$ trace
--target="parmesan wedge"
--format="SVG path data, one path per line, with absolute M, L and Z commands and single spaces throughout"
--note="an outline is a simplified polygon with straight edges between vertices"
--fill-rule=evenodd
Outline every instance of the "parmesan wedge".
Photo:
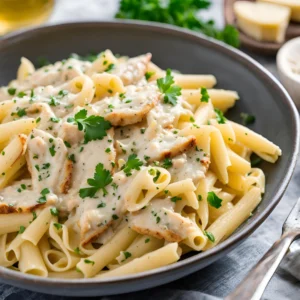
M 288 25 L 291 11 L 290 8 L 268 3 L 243 1 L 237 1 L 234 5 L 234 11 L 237 18 L 237 23 L 239 28 L 246 34 L 256 40 L 261 41 L 276 42 L 280 43 L 284 41 L 286 29 Z
M 276 4 L 281 5 L 287 7 L 291 9 L 291 20 L 296 22 L 300 22 L 300 1 L 298 0 L 259 0 L 259 2 L 264 2 Z

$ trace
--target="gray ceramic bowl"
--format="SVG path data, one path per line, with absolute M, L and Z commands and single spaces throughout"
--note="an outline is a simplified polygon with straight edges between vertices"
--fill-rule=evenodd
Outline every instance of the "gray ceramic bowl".
M 102 23 L 83 23 L 65 24 L 35 29 L 19 34 L 14 34 L 0 40 L 0 85 L 6 84 L 15 77 L 20 58 L 24 56 L 34 61 L 41 55 L 48 57 L 50 61 L 63 59 L 73 52 L 85 54 L 91 51 L 100 51 L 108 48 L 117 53 L 133 56 L 147 52 L 152 52 L 154 61 L 161 67 L 177 69 L 184 73 L 212 73 L 217 77 L 219 88 L 238 90 L 241 97 L 235 108 L 229 113 L 229 117 L 240 122 L 239 116 L 240 112 L 247 112 L 256 115 L 256 120 L 253 129 L 260 133 L 281 147 L 283 155 L 275 165 L 264 163 L 262 167 L 266 173 L 267 180 L 266 191 L 262 202 L 255 212 L 252 218 L 247 221 L 228 239 L 207 252 L 192 255 L 172 265 L 147 272 L 122 278 L 114 278 L 101 281 L 93 279 L 70 280 L 42 278 L 26 275 L 0 267 L 0 281 L 20 287 L 46 293 L 77 296 L 89 296 L 115 294 L 139 290 L 160 285 L 180 278 L 205 267 L 223 256 L 235 247 L 254 231 L 267 217 L 278 203 L 286 188 L 293 172 L 298 152 L 298 143 L 299 127 L 298 114 L 292 101 L 280 83 L 260 65 L 244 54 L 236 50 L 188 31 L 182 30 L 169 26 L 155 24 L 134 22 L 106 22 Z

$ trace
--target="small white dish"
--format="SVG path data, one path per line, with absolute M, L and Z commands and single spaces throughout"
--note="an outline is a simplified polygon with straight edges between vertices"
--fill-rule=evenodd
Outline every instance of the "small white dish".
M 277 67 L 279 74 L 280 79 L 283 84 L 289 93 L 296 105 L 299 110 L 300 108 L 300 37 L 291 40 L 284 44 L 279 51 L 277 55 Z

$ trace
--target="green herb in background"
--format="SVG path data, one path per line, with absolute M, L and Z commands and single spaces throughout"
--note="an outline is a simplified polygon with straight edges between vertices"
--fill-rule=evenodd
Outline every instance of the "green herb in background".
M 239 47 L 240 43 L 239 38 L 239 34 L 236 28 L 228 24 L 223 30 L 219 30 L 215 25 L 214 20 L 205 21 L 196 16 L 199 10 L 206 9 L 210 6 L 211 2 L 210 0 L 170 0 L 166 1 L 158 0 L 121 0 L 119 10 L 115 17 L 122 19 L 128 19 L 145 20 L 171 24 L 190 29 L 204 34 L 208 36 L 224 42 L 234 47 Z

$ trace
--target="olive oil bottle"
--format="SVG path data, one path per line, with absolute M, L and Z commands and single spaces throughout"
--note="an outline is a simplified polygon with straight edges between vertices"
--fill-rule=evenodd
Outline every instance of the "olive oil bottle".
M 53 9 L 54 5 L 54 0 L 0 0 L 0 36 L 10 31 L 21 28 L 26 26 L 37 25 L 42 23 L 47 20 L 51 13 Z

